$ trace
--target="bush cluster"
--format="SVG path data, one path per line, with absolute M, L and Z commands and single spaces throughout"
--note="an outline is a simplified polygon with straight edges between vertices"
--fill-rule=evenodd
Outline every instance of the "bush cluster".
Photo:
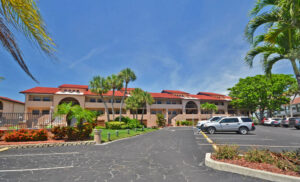
M 7 142 L 12 142 L 29 141 L 44 141 L 48 139 L 48 134 L 47 130 L 43 129 L 37 130 L 32 130 L 22 129 L 20 130 L 6 133 L 4 136 L 4 140 Z
M 72 140 L 84 140 L 89 139 L 91 133 L 93 128 L 93 125 L 91 124 L 85 123 L 87 124 L 83 124 L 80 128 L 78 127 L 73 127 L 57 126 L 53 128 L 52 127 L 51 133 L 52 131 L 53 137 L 52 138 L 57 140 L 61 139 Z
M 176 125 L 178 126 L 182 125 L 180 126 L 192 126 L 193 124 L 193 122 L 192 121 L 188 121 L 184 120 L 185 121 L 176 121 Z
M 0 141 L 3 136 L 4 136 L 5 132 L 2 130 L 0 130 Z
M 128 117 L 122 117 L 122 122 L 119 122 L 117 119 L 119 119 L 117 116 L 116 120 L 117 121 L 113 121 L 107 122 L 105 124 L 107 129 L 127 129 L 142 128 L 143 125 L 141 125 L 139 120 L 135 119 L 131 119 Z
M 239 147 L 235 145 L 232 146 L 226 145 L 222 146 L 219 146 L 219 150 L 216 152 L 215 157 L 220 160 L 225 159 L 237 159 L 239 155 Z

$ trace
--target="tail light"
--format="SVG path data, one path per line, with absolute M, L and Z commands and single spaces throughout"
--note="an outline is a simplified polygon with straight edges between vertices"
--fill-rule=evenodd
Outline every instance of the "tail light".
M 299 120 L 295 120 L 295 124 L 298 124 L 299 122 Z
M 252 121 L 252 127 L 254 127 L 254 123 Z

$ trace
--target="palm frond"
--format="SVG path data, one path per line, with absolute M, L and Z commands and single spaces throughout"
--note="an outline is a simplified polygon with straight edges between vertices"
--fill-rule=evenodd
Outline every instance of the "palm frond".
M 4 48 L 11 54 L 14 59 L 20 66 L 25 72 L 28 75 L 36 82 L 38 83 L 38 82 L 30 72 L 28 68 L 23 59 L 20 48 L 18 46 L 12 33 L 9 29 L 4 22 L 4 21 L 0 16 L 0 40 Z
M 251 20 L 249 22 L 246 27 L 245 31 L 245 35 L 249 42 L 252 43 L 253 43 L 253 39 L 254 33 L 258 27 L 265 24 L 275 22 L 279 20 L 277 13 L 273 12 L 271 13 L 264 13 L 255 17 Z
M 272 6 L 276 4 L 277 2 L 277 0 L 258 0 L 255 5 L 255 7 L 251 10 L 249 14 L 252 16 L 256 16 L 262 9 L 268 6 Z
M 38 45 L 47 55 L 52 56 L 55 50 L 55 44 L 46 29 L 45 23 L 43 21 L 38 8 L 35 1 L 33 0 L 1 0 L 2 9 L 0 9 L 0 13 L 4 15 L 7 20 L 18 28 L 23 31 L 27 38 L 37 43 Z
M 274 54 L 279 54 L 283 51 L 281 49 L 273 46 L 259 46 L 255 47 L 249 51 L 248 51 L 246 56 L 245 59 L 246 64 L 248 64 L 251 68 L 253 65 L 253 61 L 256 56 L 260 54 L 268 53 L 269 55 Z
M 283 59 L 284 59 L 284 57 L 280 55 L 278 56 L 276 56 L 269 59 L 265 59 L 263 65 L 264 70 L 265 74 L 270 75 L 271 73 L 272 68 L 275 63 Z

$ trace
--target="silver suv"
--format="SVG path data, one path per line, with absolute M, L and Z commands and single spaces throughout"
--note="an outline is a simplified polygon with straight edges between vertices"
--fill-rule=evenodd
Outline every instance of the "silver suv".
M 226 117 L 214 122 L 212 122 L 204 124 L 203 130 L 208 132 L 209 134 L 213 134 L 216 132 L 237 132 L 243 135 L 247 134 L 250 131 L 256 130 L 254 124 L 250 118 L 246 117 Z

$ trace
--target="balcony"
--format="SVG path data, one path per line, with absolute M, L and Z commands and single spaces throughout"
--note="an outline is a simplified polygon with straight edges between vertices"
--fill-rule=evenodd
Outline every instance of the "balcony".
M 52 101 L 32 101 L 30 100 L 26 102 L 26 107 L 51 107 L 53 103 Z
M 153 104 L 149 107 L 152 109 L 167 109 L 165 108 L 172 109 L 182 109 L 182 105 L 180 104 Z

